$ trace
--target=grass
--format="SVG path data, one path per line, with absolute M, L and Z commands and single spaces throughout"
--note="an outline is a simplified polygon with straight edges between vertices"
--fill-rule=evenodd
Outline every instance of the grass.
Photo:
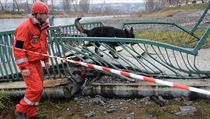
M 204 100 L 206 101 L 200 100 L 194 104 L 197 108 L 198 110 L 196 113 L 197 116 L 201 115 L 200 116 L 204 115 L 208 117 L 210 117 L 210 109 L 209 111 L 210 107 L 210 103 L 209 100 Z
M 190 35 L 182 31 L 174 30 L 153 30 L 149 31 L 150 30 L 146 31 L 143 31 L 136 33 L 136 37 L 144 39 L 148 39 L 156 41 L 170 44 L 182 47 L 192 48 L 193 47 L 197 44 L 198 40 L 193 40 L 193 37 Z M 201 38 L 204 35 L 205 31 L 206 30 L 198 30 L 194 33 L 197 35 Z M 206 41 L 207 44 L 210 44 L 210 37 L 208 37 Z M 195 42 L 190 42 L 193 41 Z M 206 48 L 208 48 L 207 46 Z
M 179 116 L 175 115 L 175 113 L 180 111 L 179 107 L 182 106 L 184 106 L 183 102 L 186 101 L 188 101 L 188 99 L 186 100 L 182 100 L 178 101 L 174 100 L 170 100 L 168 104 L 166 106 L 162 107 L 155 106 L 152 108 L 148 108 L 148 110 L 147 111 L 159 119 L 190 119 L 205 118 L 210 117 L 210 110 L 209 106 L 210 106 L 206 100 L 202 100 L 196 101 L 193 102 L 192 106 L 196 107 L 197 111 L 194 114 L 194 115 Z
M 5 119 L 13 119 L 14 117 L 13 113 L 14 115 L 14 112 L 15 106 L 13 102 L 11 101 L 10 97 L 8 97 L 5 93 L 1 92 L 0 93 L 0 118 Z
M 5 105 L 8 100 L 9 100 L 8 96 L 4 93 L 0 92 L 0 110 L 5 108 L 6 106 Z
M 0 19 L 13 18 L 22 18 L 27 17 L 27 14 L 22 12 L 0 12 Z
M 208 3 L 203 3 L 205 4 L 192 4 L 184 6 L 178 6 L 172 9 L 179 9 L 188 10 L 197 9 L 195 10 L 199 9 L 201 10 L 205 9 L 208 5 Z
M 191 12 L 199 10 L 204 10 L 207 6 L 209 4 L 205 3 L 203 4 L 192 4 L 184 6 L 170 7 L 164 8 L 159 10 L 155 10 L 149 13 L 143 13 L 143 16 L 151 16 L 155 17 L 153 16 L 160 16 L 158 17 L 163 16 L 171 17 L 178 13 L 183 12 L 188 12 L 193 11 Z
M 189 48 L 193 48 L 198 42 L 198 40 L 193 38 L 190 34 L 184 32 L 179 29 L 172 28 L 168 29 L 164 29 L 164 27 L 159 28 L 161 29 L 152 29 L 141 31 L 136 33 L 136 37 L 139 38 L 148 39 L 160 42 L 166 43 L 177 46 Z M 151 17 L 158 16 L 173 16 L 178 13 L 180 13 L 192 11 L 204 10 L 207 6 L 208 4 L 206 3 L 204 4 L 189 4 L 191 5 L 172 7 L 166 8 L 156 11 L 150 12 L 152 13 L 145 14 L 142 16 L 153 16 Z M 199 29 L 197 30 L 193 33 L 200 37 L 201 39 L 202 37 L 206 31 L 205 29 Z M 210 37 L 208 37 L 203 45 L 203 48 L 209 48 L 210 41 Z M 142 27 L 141 25 L 140 27 Z

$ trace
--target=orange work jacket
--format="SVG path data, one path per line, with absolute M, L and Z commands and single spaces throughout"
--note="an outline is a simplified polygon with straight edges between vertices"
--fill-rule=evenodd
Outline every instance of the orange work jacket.
M 16 30 L 15 35 L 15 39 L 13 47 L 13 51 L 16 62 L 16 63 L 19 67 L 21 69 L 25 68 L 30 62 L 44 60 L 42 61 L 48 62 L 48 58 L 47 56 L 43 56 L 39 54 L 32 53 L 32 52 L 36 52 L 43 54 L 47 54 L 48 49 L 47 40 L 47 28 L 49 27 L 48 23 L 44 23 L 42 26 L 40 23 L 34 16 L 31 16 L 19 26 Z M 24 51 L 20 49 L 28 50 L 26 51 Z M 33 51 L 31 52 L 27 52 L 29 51 Z

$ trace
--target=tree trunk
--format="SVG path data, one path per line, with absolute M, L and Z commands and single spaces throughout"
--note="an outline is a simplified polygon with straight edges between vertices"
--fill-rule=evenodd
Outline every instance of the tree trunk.
M 192 3 L 195 4 L 196 4 L 197 1 L 196 0 L 192 0 Z
M 7 0 L 5 0 L 5 5 L 4 6 L 5 12 L 7 9 L 7 5 L 6 7 L 7 3 Z
M 155 8 L 154 4 L 155 4 L 153 0 L 146 0 L 145 7 L 146 7 L 146 11 L 149 11 L 154 10 L 154 6 Z
M 188 5 L 189 0 L 186 0 L 186 5 Z
M 64 10 L 65 12 L 69 12 L 70 11 L 70 7 L 69 0 L 63 0 L 63 4 Z
M 51 0 L 51 12 L 54 13 L 54 0 Z
M 30 13 L 30 7 L 28 1 L 29 0 L 26 0 L 26 3 L 27 13 Z
M 78 5 L 77 4 L 78 0 L 71 0 L 71 2 L 75 12 L 78 12 Z
M 17 0 L 15 0 L 15 3 L 17 7 L 18 11 L 19 12 L 20 12 L 20 8 L 18 3 Z
M 1 0 L 0 1 L 0 5 L 3 13 L 4 10 L 4 7 L 1 1 Z
M 86 13 L 90 12 L 89 11 L 90 0 L 80 0 L 79 4 L 80 8 L 80 11 Z

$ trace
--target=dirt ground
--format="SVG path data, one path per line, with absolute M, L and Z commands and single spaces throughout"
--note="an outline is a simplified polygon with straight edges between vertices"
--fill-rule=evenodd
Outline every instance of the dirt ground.
M 166 105 L 160 105 L 150 97 L 148 97 L 137 99 L 110 99 L 99 96 L 93 97 L 85 97 L 77 96 L 70 99 L 43 99 L 40 108 L 39 112 L 47 116 L 47 119 L 87 119 L 85 118 L 94 119 L 199 119 L 197 118 L 204 119 L 210 119 L 210 100 L 190 100 L 192 99 L 181 97 L 183 98 L 168 99 L 164 99 Z M 6 100 L 5 103 L 5 107 L 0 110 L 0 119 L 14 119 L 14 113 L 13 115 L 15 105 L 19 100 Z

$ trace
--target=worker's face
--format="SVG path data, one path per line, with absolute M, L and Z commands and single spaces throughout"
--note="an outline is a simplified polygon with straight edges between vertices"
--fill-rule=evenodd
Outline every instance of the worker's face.
M 37 18 L 44 22 L 46 22 L 46 21 L 48 18 L 48 14 L 38 13 L 37 16 Z

